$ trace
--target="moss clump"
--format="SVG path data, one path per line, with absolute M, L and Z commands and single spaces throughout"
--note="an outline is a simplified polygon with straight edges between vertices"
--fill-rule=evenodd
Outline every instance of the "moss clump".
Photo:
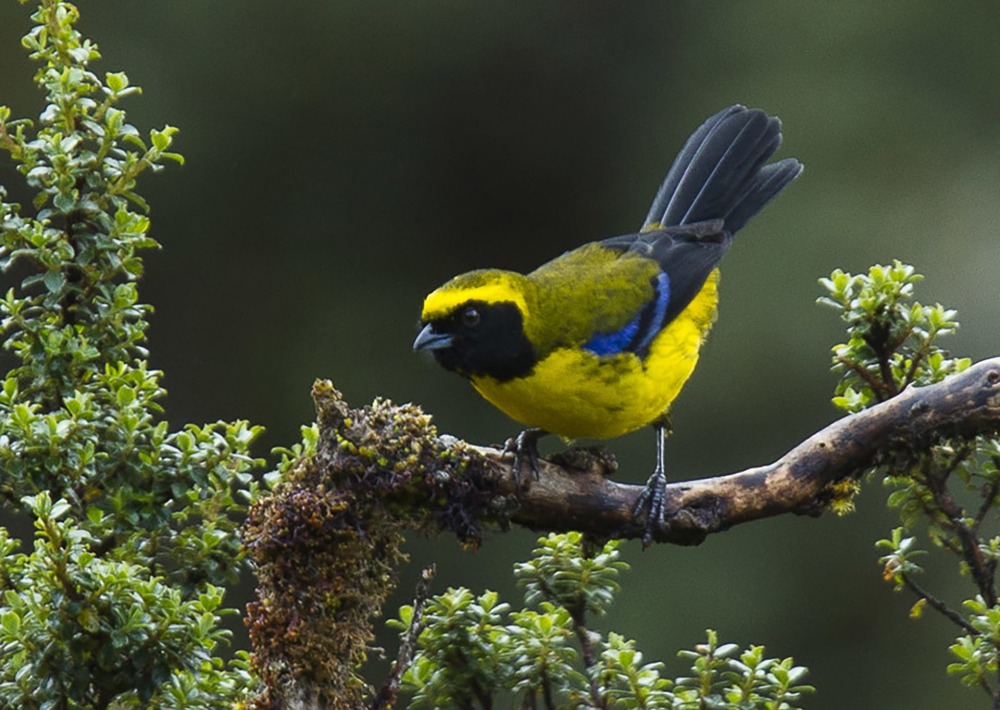
M 484 520 L 498 520 L 497 492 L 487 460 L 473 450 L 439 438 L 429 416 L 412 404 L 398 406 L 382 398 L 359 410 L 352 410 L 329 381 L 317 381 L 312 391 L 317 410 L 318 437 L 313 449 L 303 449 L 274 489 L 253 506 L 243 535 L 259 578 L 258 599 L 249 606 L 247 620 L 254 649 L 253 661 L 268 690 L 255 703 L 261 708 L 304 705 L 346 709 L 361 707 L 372 692 L 357 673 L 373 637 L 371 625 L 395 583 L 394 569 L 406 558 L 401 549 L 405 529 L 427 532 L 452 531 L 466 546 L 479 544 Z

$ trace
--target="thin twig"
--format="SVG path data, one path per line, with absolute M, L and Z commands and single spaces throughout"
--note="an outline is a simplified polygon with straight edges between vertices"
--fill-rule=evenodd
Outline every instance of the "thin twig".
M 887 353 L 879 353 L 879 366 L 881 378 L 884 385 L 884 389 L 888 394 L 890 398 L 896 396 L 899 392 L 898 386 L 893 376 L 891 365 Z
M 931 607 L 972 635 L 977 636 L 981 634 L 958 613 L 949 607 L 942 601 L 925 590 L 908 576 L 902 573 L 901 577 L 906 587 L 921 599 L 927 602 Z
M 423 612 L 430 594 L 430 585 L 437 570 L 433 564 L 423 569 L 421 577 L 416 586 L 414 594 L 413 609 L 410 626 L 403 635 L 397 655 L 389 674 L 382 687 L 371 705 L 371 710 L 380 710 L 393 707 L 397 697 L 402 677 L 412 662 L 418 639 L 424 627 Z
M 965 509 L 956 502 L 947 487 L 947 480 L 951 475 L 968 457 L 972 449 L 971 444 L 964 444 L 956 452 L 941 476 L 926 476 L 927 484 L 937 506 L 948 519 L 948 527 L 955 533 L 961 546 L 961 556 L 968 566 L 976 586 L 988 605 L 993 606 L 997 600 L 993 577 L 987 567 L 987 563 L 980 547 L 980 541 L 973 528 L 965 523 Z
M 993 480 L 989 485 L 984 488 L 983 495 L 983 501 L 974 519 L 974 529 L 978 532 L 986 516 L 993 508 L 995 503 L 995 499 L 1000 491 L 1000 481 Z
M 885 400 L 881 393 L 889 394 L 889 388 L 884 381 L 873 375 L 863 366 L 857 362 L 838 355 L 833 359 L 837 362 L 852 370 L 856 374 L 878 394 L 878 399 L 880 402 Z
M 582 618 L 578 619 L 574 613 L 573 618 L 573 624 L 581 649 L 581 653 L 585 666 L 588 671 L 593 667 L 597 660 L 590 637 L 590 632 L 584 624 Z M 590 694 L 595 708 L 607 709 L 608 698 L 601 694 L 599 685 L 596 678 L 588 672 Z

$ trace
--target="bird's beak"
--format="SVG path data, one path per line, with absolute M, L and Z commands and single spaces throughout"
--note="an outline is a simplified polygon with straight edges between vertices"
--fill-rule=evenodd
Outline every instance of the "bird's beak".
M 412 346 L 414 351 L 447 349 L 452 346 L 454 342 L 454 335 L 446 333 L 440 333 L 435 330 L 432 323 L 428 323 L 419 333 Z

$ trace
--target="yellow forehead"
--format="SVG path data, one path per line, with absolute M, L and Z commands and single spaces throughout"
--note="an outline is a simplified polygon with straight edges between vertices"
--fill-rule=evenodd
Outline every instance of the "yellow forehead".
M 428 295 L 423 303 L 422 320 L 428 321 L 447 316 L 469 301 L 478 301 L 489 303 L 511 302 L 515 304 L 523 314 L 527 312 L 526 304 L 523 293 L 516 287 L 512 280 L 501 276 L 486 278 L 475 272 L 455 278 Z

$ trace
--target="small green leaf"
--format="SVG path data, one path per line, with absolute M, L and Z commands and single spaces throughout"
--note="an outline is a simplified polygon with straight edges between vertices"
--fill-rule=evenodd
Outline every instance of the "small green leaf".
M 105 74 L 105 81 L 107 85 L 113 92 L 118 93 L 125 89 L 130 84 L 127 75 L 123 72 L 110 72 Z
M 58 192 L 53 198 L 53 203 L 54 207 L 64 214 L 68 214 L 76 207 L 77 201 L 76 196 L 69 192 Z
M 48 512 L 48 517 L 53 520 L 55 520 L 63 516 L 70 510 L 71 506 L 67 501 L 60 499 L 52 504 L 51 508 Z
M 60 271 L 47 271 L 43 278 L 43 283 L 48 291 L 51 293 L 60 293 L 63 289 L 65 287 L 66 281 L 65 275 Z
M 119 406 L 123 408 L 127 407 L 135 401 L 135 392 L 129 386 L 120 386 L 116 393 L 116 399 Z
M 21 621 L 20 617 L 15 611 L 5 611 L 0 617 L 0 626 L 2 626 L 3 630 L 8 637 L 16 637 L 20 629 Z

